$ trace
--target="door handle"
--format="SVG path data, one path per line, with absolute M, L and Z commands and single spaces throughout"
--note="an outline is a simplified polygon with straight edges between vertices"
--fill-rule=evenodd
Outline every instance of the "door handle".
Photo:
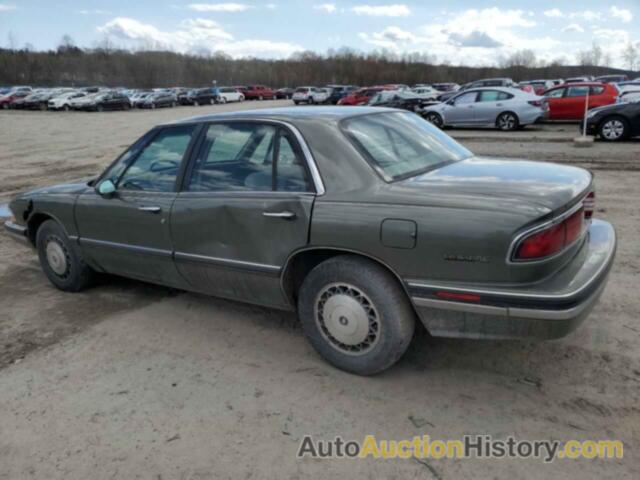
M 151 213 L 158 213 L 162 211 L 161 207 L 157 206 L 142 206 L 137 208 L 140 211 Z
M 296 218 L 296 214 L 292 212 L 288 211 L 283 211 L 281 212 L 264 212 L 261 214 L 265 217 L 275 218 L 279 218 L 289 220 Z

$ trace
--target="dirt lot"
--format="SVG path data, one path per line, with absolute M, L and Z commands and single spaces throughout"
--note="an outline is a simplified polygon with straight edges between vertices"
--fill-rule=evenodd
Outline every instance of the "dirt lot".
M 640 297 L 637 290 L 640 271 L 640 141 L 577 150 L 569 141 L 577 132 L 575 124 L 531 128 L 511 134 L 490 131 L 454 130 L 449 132 L 478 154 L 560 161 L 595 169 L 598 188 L 598 216 L 615 223 L 620 239 L 618 255 L 607 290 L 588 321 L 568 338 L 549 342 L 517 342 L 442 340 L 419 334 L 409 352 L 397 366 L 375 378 L 359 378 L 334 369 L 322 361 L 305 341 L 294 316 L 120 279 L 110 279 L 82 294 L 67 294 L 54 290 L 41 274 L 35 255 L 0 235 L 0 478 L 92 479 L 349 478 L 612 478 L 640 478 Z M 0 112 L 0 204 L 20 190 L 97 173 L 134 140 L 156 123 L 206 112 L 283 105 L 285 101 L 234 105 L 101 114 L 30 112 Z M 625 442 L 624 460 L 558 460 L 548 465 L 532 460 L 428 460 L 295 460 L 301 437 L 361 439 L 368 433 L 392 440 L 428 434 L 433 438 L 456 438 L 467 433 L 533 439 L 619 439 Z

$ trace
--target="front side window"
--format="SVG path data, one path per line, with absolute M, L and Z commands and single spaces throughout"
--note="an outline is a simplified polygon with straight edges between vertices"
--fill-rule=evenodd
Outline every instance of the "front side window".
M 204 142 L 189 180 L 188 190 L 197 192 L 214 191 L 309 191 L 309 185 L 304 162 L 296 144 L 285 130 L 270 124 L 239 123 L 213 124 L 209 126 Z
M 481 102 L 495 102 L 502 99 L 500 95 L 504 92 L 496 91 L 481 91 L 480 94 L 478 101 Z
M 472 156 L 472 153 L 425 120 L 412 113 L 395 112 L 391 113 L 364 115 L 345 120 L 342 124 L 345 132 L 372 165 L 386 180 L 391 181 L 409 177 Z
M 458 96 L 454 99 L 454 103 L 455 105 L 464 104 L 474 103 L 476 100 L 477 96 L 477 92 L 468 92 Z
M 575 86 L 573 87 L 569 87 L 567 93 L 567 97 L 581 97 L 586 96 L 589 91 L 589 87 L 587 86 Z
M 174 191 L 175 184 L 182 160 L 194 133 L 196 129 L 195 125 L 182 126 L 166 128 L 161 130 L 133 161 L 132 165 L 126 165 L 127 161 L 122 162 L 126 166 L 124 172 L 117 183 L 119 190 L 136 191 L 167 192 Z

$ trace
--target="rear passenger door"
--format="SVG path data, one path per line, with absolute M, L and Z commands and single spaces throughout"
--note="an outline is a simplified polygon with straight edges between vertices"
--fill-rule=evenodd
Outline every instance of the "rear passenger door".
M 305 155 L 295 133 L 287 127 L 275 123 L 242 121 L 213 123 L 208 126 L 185 177 L 182 191 L 178 194 L 171 213 L 171 228 L 177 268 L 195 290 L 218 296 L 277 307 L 285 307 L 287 303 L 280 285 L 281 268 L 292 251 L 307 244 L 315 189 Z
M 495 124 L 498 114 L 505 110 L 505 106 L 504 102 L 513 97 L 513 95 L 497 90 L 482 90 L 479 94 L 475 107 L 475 122 L 485 124 Z

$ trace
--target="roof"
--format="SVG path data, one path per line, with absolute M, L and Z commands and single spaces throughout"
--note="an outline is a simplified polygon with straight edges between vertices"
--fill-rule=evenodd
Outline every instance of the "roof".
M 176 121 L 170 122 L 164 125 L 206 122 L 219 120 L 270 119 L 290 122 L 295 123 L 296 120 L 313 119 L 315 120 L 320 119 L 332 122 L 337 122 L 345 118 L 369 113 L 384 112 L 390 112 L 389 108 L 371 107 L 347 106 L 302 106 L 298 107 L 290 107 L 272 108 L 227 112 L 192 117 Z

